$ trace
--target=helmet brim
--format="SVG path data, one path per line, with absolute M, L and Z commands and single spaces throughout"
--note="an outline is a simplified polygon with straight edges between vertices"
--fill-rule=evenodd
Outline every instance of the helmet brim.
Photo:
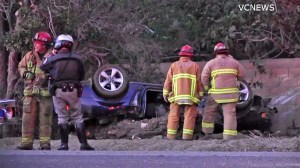
M 194 54 L 193 53 L 185 52 L 180 52 L 179 55 L 180 56 L 192 57 Z

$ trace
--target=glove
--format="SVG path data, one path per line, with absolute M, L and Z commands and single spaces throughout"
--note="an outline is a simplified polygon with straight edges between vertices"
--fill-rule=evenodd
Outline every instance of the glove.
M 168 99 L 169 98 L 165 95 L 163 95 L 164 100 L 165 102 L 169 102 Z
M 23 79 L 24 78 L 28 80 L 33 80 L 35 78 L 35 74 L 29 71 L 25 71 L 23 75 Z
M 51 56 L 56 55 L 58 52 L 58 50 L 54 49 L 53 49 L 51 53 Z

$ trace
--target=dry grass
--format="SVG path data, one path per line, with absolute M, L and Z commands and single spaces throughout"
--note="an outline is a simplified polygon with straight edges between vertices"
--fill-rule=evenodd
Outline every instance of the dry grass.
M 227 141 L 214 139 L 215 140 L 198 140 L 188 141 L 176 140 L 172 141 L 163 139 L 160 135 L 150 139 L 137 139 L 133 140 L 123 139 L 113 140 L 109 139 L 101 140 L 89 140 L 90 145 L 96 148 L 96 150 L 103 151 L 266 151 L 295 152 L 300 151 L 300 140 L 296 137 L 274 137 L 266 138 L 258 136 L 250 137 L 244 139 L 234 140 Z M 5 150 L 3 149 L 11 150 L 15 149 L 20 142 L 20 138 L 8 138 L 0 139 L 0 150 Z M 70 135 L 70 140 L 69 144 L 70 150 L 78 150 L 79 144 L 76 136 Z M 53 140 L 51 143 L 52 149 L 56 149 L 60 144 L 60 140 Z M 34 146 L 35 149 L 38 149 L 38 143 L 39 142 L 35 141 Z

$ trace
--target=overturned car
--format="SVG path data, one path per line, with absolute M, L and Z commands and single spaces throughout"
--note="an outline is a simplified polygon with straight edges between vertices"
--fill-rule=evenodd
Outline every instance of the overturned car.
M 128 78 L 124 70 L 117 66 L 111 65 L 103 65 L 94 74 L 92 81 L 87 80 L 82 83 L 84 87 L 82 97 L 80 98 L 82 107 L 82 112 L 87 123 L 93 126 L 100 125 L 103 127 L 124 120 L 139 121 L 158 118 L 162 117 L 166 118 L 169 108 L 169 104 L 164 101 L 162 93 L 163 85 L 157 84 L 137 82 L 129 82 Z M 252 90 L 246 81 L 239 81 L 240 98 L 237 107 L 238 131 L 245 130 L 259 130 L 263 132 L 269 131 L 271 124 L 271 115 L 277 112 L 276 107 L 269 106 L 270 99 L 264 99 L 257 95 L 253 95 Z M 18 108 L 21 102 L 13 100 L 4 100 L 0 102 L 0 124 L 12 118 L 17 118 L 21 119 L 22 113 L 19 111 L 23 108 Z M 204 97 L 198 106 L 198 110 L 199 114 L 197 120 L 195 131 L 196 134 L 201 132 L 201 114 L 205 106 L 205 102 L 206 98 Z M 221 109 L 215 125 L 215 133 L 223 132 L 223 118 Z M 55 118 L 53 124 L 54 130 L 56 129 L 57 122 Z M 166 132 L 165 128 L 162 128 L 159 133 L 164 133 Z
M 157 84 L 137 82 L 130 82 L 127 80 L 123 70 L 115 66 L 109 66 L 100 70 L 100 69 L 95 73 L 92 84 L 86 84 L 84 87 L 84 91 L 81 98 L 82 110 L 85 117 L 91 119 L 91 118 L 96 119 L 98 124 L 105 124 L 123 119 L 128 119 L 138 120 L 154 118 L 166 116 L 169 110 L 169 104 L 164 101 L 162 93 L 163 85 Z M 276 107 L 272 107 L 268 105 L 271 99 L 264 99 L 257 95 L 253 95 L 252 91 L 249 85 L 246 81 L 240 80 L 239 85 L 240 95 L 237 107 L 238 130 L 252 130 L 269 131 L 271 124 L 271 115 L 277 112 Z M 223 118 L 221 108 L 219 114 L 220 114 L 216 122 L 215 132 L 222 132 Z M 201 123 L 201 114 L 204 107 L 206 98 L 204 97 L 198 106 L 198 111 L 199 113 L 197 121 Z M 200 124 L 196 124 L 196 128 L 202 125 Z M 202 130 L 197 128 L 194 130 Z

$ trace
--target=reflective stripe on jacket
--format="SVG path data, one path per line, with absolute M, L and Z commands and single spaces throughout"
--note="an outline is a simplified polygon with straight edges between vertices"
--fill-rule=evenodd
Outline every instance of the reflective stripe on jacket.
M 198 64 L 190 60 L 190 58 L 185 57 L 181 57 L 179 61 L 174 62 L 169 69 L 166 80 L 165 81 L 163 90 L 163 94 L 168 97 L 169 102 L 173 103 L 182 104 L 187 104 L 189 105 L 194 104 L 198 104 L 200 100 L 200 99 L 203 95 L 203 90 L 202 85 L 200 79 L 201 70 Z
M 44 80 L 46 76 L 44 72 L 40 69 L 40 65 L 41 65 L 43 60 L 50 55 L 49 53 L 51 53 L 51 50 L 49 50 L 45 55 L 42 61 L 40 58 L 37 52 L 33 51 L 28 52 L 22 59 L 18 65 L 18 69 L 20 73 L 20 74 L 22 78 L 25 71 L 29 71 L 35 74 L 35 78 L 34 80 L 30 80 L 24 79 L 25 88 L 24 89 L 24 96 L 33 96 L 31 95 L 47 96 L 45 97 L 51 96 L 49 92 L 47 87 L 43 88 L 42 87 L 41 85 Z
M 208 90 L 209 95 L 210 93 L 217 103 L 223 103 L 238 102 L 239 90 L 237 86 L 237 78 L 243 78 L 245 73 L 245 71 L 242 65 L 236 60 L 231 56 L 221 55 L 217 55 L 214 59 L 209 61 L 204 67 L 201 76 L 201 81 L 204 86 L 205 89 Z

